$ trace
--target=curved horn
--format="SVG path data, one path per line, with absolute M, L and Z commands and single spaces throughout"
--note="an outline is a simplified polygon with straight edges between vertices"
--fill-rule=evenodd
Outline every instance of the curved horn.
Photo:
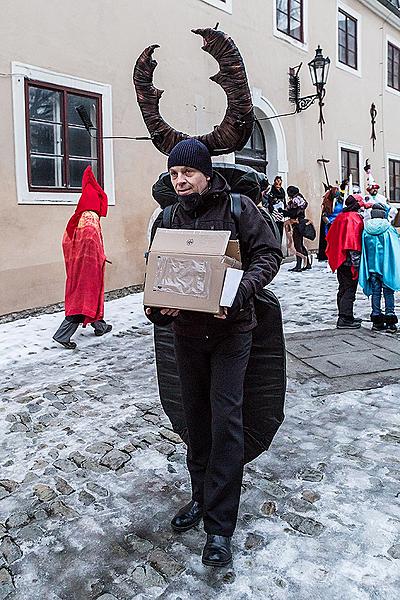
M 244 64 L 238 49 L 231 38 L 223 32 L 208 28 L 193 30 L 194 33 L 202 36 L 205 42 L 203 49 L 215 58 L 220 65 L 220 71 L 209 79 L 221 85 L 226 93 L 228 104 L 224 118 L 220 125 L 215 127 L 213 131 L 205 135 L 193 136 L 202 141 L 209 149 L 212 155 L 226 154 L 243 148 L 252 133 L 254 121 L 253 107 Z M 134 69 L 133 80 L 136 91 L 137 99 L 144 121 L 156 147 L 163 153 L 168 155 L 174 146 L 183 139 L 190 137 L 189 135 L 175 130 L 167 124 L 161 116 L 159 110 L 159 103 L 163 90 L 159 90 L 153 86 L 153 74 L 157 63 L 152 57 L 154 50 L 159 45 L 152 45 L 145 49 L 138 59 Z
M 213 56 L 218 63 L 220 68 L 219 72 L 210 79 L 221 86 L 225 91 L 228 103 L 224 118 L 220 125 L 215 127 L 214 131 L 203 136 L 198 136 L 201 141 L 207 145 L 213 155 L 225 154 L 242 149 L 252 134 L 254 123 L 254 111 L 245 68 L 240 52 L 230 36 L 221 31 L 208 28 L 193 30 L 193 33 L 201 35 L 205 42 L 203 50 Z

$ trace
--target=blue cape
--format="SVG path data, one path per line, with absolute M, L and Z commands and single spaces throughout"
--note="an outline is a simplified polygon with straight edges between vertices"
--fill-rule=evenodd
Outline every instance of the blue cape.
M 383 284 L 394 291 L 400 290 L 400 237 L 395 228 L 385 219 L 374 219 L 366 221 L 362 239 L 362 252 L 359 275 L 359 282 L 365 294 L 369 297 L 372 293 L 372 289 L 370 281 L 370 277 L 372 273 L 376 273 L 382 277 Z

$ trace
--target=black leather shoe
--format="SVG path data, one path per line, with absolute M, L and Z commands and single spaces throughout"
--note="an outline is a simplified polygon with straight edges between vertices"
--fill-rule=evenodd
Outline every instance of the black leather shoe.
M 202 506 L 196 501 L 192 500 L 192 501 L 183 507 L 174 517 L 171 521 L 171 525 L 174 530 L 178 532 L 183 532 L 188 530 L 192 528 L 198 524 L 202 518 L 203 510 Z
M 203 564 L 210 566 L 221 567 L 226 566 L 232 562 L 232 555 L 230 545 L 231 541 L 231 537 L 227 537 L 218 535 L 207 534 L 207 540 L 203 551 L 202 560 Z

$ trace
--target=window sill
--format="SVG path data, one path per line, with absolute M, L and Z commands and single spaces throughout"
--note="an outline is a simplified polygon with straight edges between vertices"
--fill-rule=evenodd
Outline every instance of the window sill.
M 353 75 L 361 78 L 362 76 L 361 69 L 359 68 L 355 69 L 343 63 L 338 60 L 336 62 L 337 69 L 338 68 L 344 71 Z
M 232 4 L 233 0 L 228 0 L 225 2 L 220 1 L 222 0 L 200 0 L 203 2 L 212 6 L 229 14 L 232 14 Z
M 400 90 L 398 90 L 395 88 L 393 88 L 388 85 L 386 85 L 385 88 L 386 91 L 395 96 L 400 97 Z
M 274 37 L 286 42 L 291 45 L 305 52 L 308 52 L 308 43 L 306 42 L 302 42 L 282 32 L 275 27 L 274 26 L 274 31 L 273 33 Z

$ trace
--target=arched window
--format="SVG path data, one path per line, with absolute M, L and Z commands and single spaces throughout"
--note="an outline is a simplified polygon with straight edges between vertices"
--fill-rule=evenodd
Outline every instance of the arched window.
M 268 163 L 267 158 L 265 138 L 260 124 L 256 120 L 252 134 L 245 146 L 241 151 L 235 153 L 235 160 L 236 164 L 241 164 L 249 166 L 260 172 L 266 173 L 266 168 Z

